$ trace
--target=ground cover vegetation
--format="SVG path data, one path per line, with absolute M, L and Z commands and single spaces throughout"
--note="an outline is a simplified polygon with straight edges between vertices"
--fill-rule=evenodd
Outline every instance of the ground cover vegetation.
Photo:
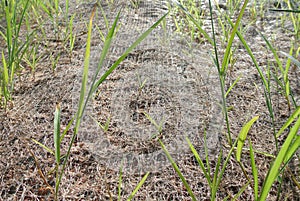
M 84 16 L 70 12 L 71 1 L 24 0 L 16 1 L 1 0 L 0 25 L 1 49 L 0 84 L 1 117 L 0 130 L 1 148 L 1 188 L 0 197 L 5 200 L 124 200 L 260 200 L 297 200 L 300 196 L 299 130 L 300 122 L 300 84 L 299 80 L 300 68 L 299 56 L 300 48 L 300 16 L 298 3 L 290 0 L 272 2 L 263 0 L 227 1 L 223 4 L 204 2 L 207 6 L 206 10 L 200 10 L 201 1 L 171 1 L 167 12 L 134 41 L 103 75 L 98 75 L 104 63 L 118 28 L 118 23 L 122 10 L 115 14 L 113 23 L 107 22 L 105 31 L 94 25 L 96 18 L 106 16 L 102 4 L 114 5 L 115 0 L 106 0 L 90 3 L 76 1 L 77 7 L 89 5 L 88 20 L 83 20 Z M 159 26 L 163 27 L 167 17 L 171 18 L 176 26 L 174 31 L 181 33 L 184 38 L 191 43 L 208 44 L 210 48 L 211 59 L 217 69 L 221 93 L 224 128 L 222 146 L 216 158 L 210 157 L 206 150 L 205 158 L 200 157 L 190 140 L 186 138 L 195 159 L 196 169 L 190 172 L 179 162 L 173 160 L 159 135 L 153 136 L 160 144 L 171 165 L 168 174 L 174 181 L 174 188 L 147 188 L 155 183 L 164 183 L 169 179 L 162 173 L 155 178 L 150 172 L 136 176 L 123 174 L 122 168 L 117 172 L 110 171 L 107 167 L 101 167 L 84 146 L 77 138 L 84 111 L 99 87 L 113 71 L 118 71 L 119 64 L 154 30 Z M 59 94 L 52 90 L 65 83 L 61 81 L 69 79 L 64 74 L 60 75 L 63 71 L 72 72 L 76 61 L 78 66 L 83 68 L 80 93 L 75 112 L 70 110 L 64 99 L 72 83 Z M 103 42 L 97 69 L 89 86 L 88 83 L 91 49 L 95 32 Z M 23 105 L 23 99 L 32 99 L 39 90 L 44 96 L 50 108 L 38 108 L 39 114 L 31 113 L 22 115 L 27 108 Z M 265 12 L 275 12 L 271 26 L 279 27 L 281 36 L 262 28 L 270 23 Z M 148 121 L 157 127 L 158 134 L 162 132 L 162 125 L 145 112 Z M 75 32 L 75 22 L 82 21 L 83 33 Z M 98 124 L 105 132 L 109 129 L 110 119 L 103 123 Z M 131 0 L 130 4 L 138 9 L 142 1 Z M 140 91 L 148 80 L 139 80 Z M 27 125 L 27 118 L 33 118 L 35 123 Z M 254 42 L 254 36 L 263 40 L 260 44 Z M 243 65 L 244 56 L 252 62 Z M 253 43 L 261 47 L 252 47 Z

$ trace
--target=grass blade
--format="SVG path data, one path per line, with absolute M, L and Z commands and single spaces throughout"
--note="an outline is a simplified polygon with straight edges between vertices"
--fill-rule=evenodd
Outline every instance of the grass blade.
M 239 191 L 234 197 L 232 200 L 233 201 L 237 200 L 240 195 L 244 192 L 250 183 L 250 181 L 249 181 L 244 185 L 243 185 L 241 189 Z
M 132 200 L 132 199 L 137 192 L 139 190 L 146 180 L 149 174 L 149 172 L 147 172 L 142 179 L 138 184 L 136 188 L 134 190 L 130 195 L 128 199 L 126 200 L 128 201 Z
M 292 122 L 297 118 L 299 117 L 300 113 L 300 107 L 298 107 L 288 119 L 286 122 L 280 129 L 276 135 L 277 138 L 281 135 L 284 130 L 289 127 Z
M 240 12 L 236 22 L 231 33 L 225 52 L 223 59 L 221 71 L 221 75 L 225 75 L 224 74 L 227 68 L 228 64 L 228 60 L 230 55 L 230 51 L 233 41 L 235 34 L 236 34 L 240 23 L 246 7 L 248 3 L 249 0 L 245 0 L 245 1 Z
M 64 130 L 60 138 L 60 145 L 61 143 L 61 142 L 64 138 L 67 132 L 70 128 L 73 123 L 74 119 L 74 117 L 73 117 L 68 124 Z
M 272 52 L 278 66 L 282 74 L 283 73 L 285 72 L 283 68 L 282 63 L 280 60 L 278 55 L 276 51 L 268 40 L 263 34 L 259 32 L 259 33 L 266 43 L 268 47 Z
M 219 186 L 220 184 L 224 173 L 230 158 L 231 158 L 231 156 L 235 148 L 235 144 L 236 145 L 238 140 L 235 140 L 235 141 L 232 146 L 223 164 L 222 169 L 219 176 L 218 175 L 218 179 L 216 185 Z
M 237 30 L 236 34 L 237 34 L 240 40 L 245 48 L 247 52 L 251 58 L 259 74 L 261 79 L 262 79 L 263 83 L 263 84 L 266 88 L 268 91 L 268 86 L 266 78 L 264 76 L 262 71 L 259 67 L 259 65 L 255 58 L 255 57 L 252 52 L 252 51 L 247 43 L 240 32 Z M 227 15 L 226 17 L 227 21 L 231 24 L 232 28 L 234 26 L 231 20 Z
M 287 153 L 283 162 L 283 163 L 287 163 L 292 157 L 299 148 L 300 144 L 300 137 L 298 134 L 295 138 L 294 142 L 291 145 Z
M 279 52 L 289 58 L 294 64 L 300 68 L 300 62 L 292 56 L 291 55 L 286 53 L 282 51 L 279 51 Z
M 254 195 L 255 201 L 259 200 L 258 199 L 258 172 L 255 161 L 253 148 L 251 140 L 249 139 L 250 155 L 251 162 L 252 172 L 253 177 L 254 181 Z
M 54 151 L 50 148 L 46 146 L 40 142 L 34 139 L 31 139 L 33 142 L 37 144 L 43 148 L 51 154 L 55 156 L 55 155 Z
M 85 57 L 84 64 L 84 69 L 82 83 L 80 95 L 80 97 L 78 109 L 76 115 L 76 119 L 74 133 L 71 140 L 69 144 L 68 150 L 63 163 L 60 174 L 57 181 L 57 185 L 56 187 L 57 191 L 55 193 L 55 199 L 57 200 L 58 195 L 58 191 L 61 180 L 71 151 L 71 148 L 75 140 L 77 133 L 78 133 L 81 119 L 84 109 L 83 105 L 84 103 L 84 98 L 86 89 L 87 81 L 88 70 L 89 66 L 90 50 L 91 39 L 92 25 L 93 18 L 96 10 L 96 6 L 94 6 L 90 19 L 88 30 L 88 36 L 87 40 Z
M 218 182 L 218 181 L 222 176 L 222 174 L 219 175 L 220 165 L 221 165 L 221 161 L 223 154 L 222 149 L 219 154 L 217 164 L 215 169 L 214 176 L 212 184 L 212 187 L 211 192 L 212 190 L 211 196 L 211 200 L 214 201 L 216 198 L 217 191 L 219 187 Z
M 259 117 L 260 116 L 255 116 L 257 117 L 253 117 L 249 122 L 245 124 L 241 130 L 239 135 L 238 138 L 238 142 L 236 156 L 238 162 L 240 162 L 241 158 L 242 149 L 244 145 L 245 140 L 250 129 L 253 124 Z
M 210 187 L 212 188 L 212 183 L 211 178 L 208 172 L 207 172 L 203 162 L 200 157 L 196 150 L 188 138 L 187 136 L 186 139 L 186 140 L 189 145 L 190 148 L 197 161 L 200 166 L 200 168 L 201 168 Z
M 92 87 L 92 93 L 96 91 L 100 84 L 111 74 L 126 57 L 133 49 L 137 47 L 137 45 L 147 37 L 161 22 L 168 14 L 167 12 L 165 15 L 164 15 L 156 22 L 146 31 L 126 50 L 112 66 L 105 72 L 102 76 Z
M 60 141 L 61 143 L 60 136 L 60 119 L 61 111 L 59 102 L 56 106 L 55 114 L 54 119 L 54 141 L 55 153 L 55 157 L 57 165 L 61 164 L 60 163 Z
M 269 170 L 266 178 L 264 182 L 261 194 L 259 200 L 262 201 L 266 200 L 268 194 L 270 190 L 272 185 L 276 179 L 280 171 L 280 165 L 281 167 L 283 161 L 285 160 L 290 146 L 293 140 L 299 129 L 300 125 L 300 119 L 299 117 L 295 124 L 292 128 L 290 132 L 280 150 L 273 164 Z
M 95 88 L 92 86 L 94 86 L 98 75 L 103 65 L 105 59 L 107 55 L 109 49 L 111 45 L 112 40 L 114 35 L 117 23 L 119 19 L 120 13 L 122 11 L 119 11 L 113 23 L 111 28 L 110 28 L 108 33 L 105 39 L 104 45 L 102 50 L 97 68 L 97 69 L 94 75 L 88 95 L 84 106 L 85 109 L 88 102 L 88 101 L 92 95 L 97 89 L 99 87 Z
M 227 96 L 235 85 L 236 85 L 239 80 L 240 80 L 241 76 L 239 76 L 229 88 L 225 94 L 225 97 L 227 97 Z
M 119 178 L 118 191 L 118 201 L 122 200 L 121 199 L 121 191 L 122 181 L 123 171 L 122 173 L 123 165 L 123 161 L 122 161 L 119 173 L 120 174 Z
M 196 199 L 191 189 L 181 172 L 179 168 L 169 153 L 165 147 L 165 146 L 162 141 L 158 139 L 160 144 L 168 159 L 178 175 L 186 188 L 189 194 L 193 201 L 196 201 Z

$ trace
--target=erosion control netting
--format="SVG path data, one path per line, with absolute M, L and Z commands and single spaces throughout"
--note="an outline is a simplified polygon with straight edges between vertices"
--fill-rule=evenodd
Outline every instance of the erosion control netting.
M 185 157 L 191 157 L 192 154 L 184 137 L 189 138 L 200 154 L 204 154 L 204 131 L 207 135 L 206 139 L 209 154 L 213 154 L 219 149 L 219 140 L 223 119 L 220 104 L 221 98 L 216 68 L 212 64 L 211 59 L 207 51 L 185 41 L 185 38 L 174 32 L 173 16 L 168 16 L 165 22 L 158 27 L 133 51 L 127 57 L 99 88 L 88 106 L 82 121 L 79 137 L 88 143 L 91 150 L 99 162 L 117 170 L 123 165 L 123 170 L 130 173 L 158 170 L 164 166 L 170 165 L 157 139 L 161 139 L 175 161 Z M 118 11 L 122 8 L 116 36 L 113 40 L 109 55 L 100 73 L 101 76 L 137 38 L 168 11 L 168 7 L 173 5 L 166 1 L 139 1 L 135 3 L 131 1 L 115 1 L 114 5 L 101 4 L 101 9 L 98 9 L 98 17 L 94 21 L 101 31 L 106 30 L 103 12 L 111 25 Z M 103 43 L 93 45 L 91 52 L 90 78 L 95 74 Z M 82 70 L 78 75 L 74 92 L 75 103 L 78 99 Z M 109 122 L 108 130 L 100 128 L 99 124 L 104 125 Z

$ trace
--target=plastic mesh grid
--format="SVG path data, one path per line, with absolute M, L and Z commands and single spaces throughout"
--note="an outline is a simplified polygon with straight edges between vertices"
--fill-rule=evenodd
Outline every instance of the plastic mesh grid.
M 132 173 L 158 170 L 162 167 L 170 164 L 162 150 L 156 136 L 161 139 L 172 156 L 176 160 L 191 156 L 185 137 L 187 135 L 199 152 L 203 152 L 204 148 L 203 144 L 204 130 L 206 130 L 209 152 L 212 153 L 218 149 L 219 141 L 219 135 L 223 119 L 219 104 L 220 99 L 217 74 L 211 65 L 209 55 L 195 46 L 189 46 L 182 37 L 173 31 L 172 17 L 168 16 L 165 24 L 158 27 L 131 53 L 127 57 L 99 88 L 97 93 L 87 108 L 81 127 L 80 137 L 89 143 L 91 150 L 101 162 L 112 168 L 120 169 L 122 159 L 124 163 L 124 171 Z M 130 2 L 116 1 L 115 6 L 101 5 L 111 23 L 117 11 L 122 7 L 121 16 L 119 23 L 119 28 L 112 45 L 106 64 L 100 71 L 101 76 L 138 37 L 167 12 L 170 5 L 167 1 L 139 1 L 139 5 L 134 5 Z M 96 70 L 102 44 L 94 46 L 92 50 L 92 56 L 90 70 L 91 78 Z M 110 119 L 108 131 L 102 131 L 95 120 L 104 125 Z M 158 132 L 158 128 L 148 119 L 147 114 L 160 126 L 162 132 Z M 99 28 L 104 21 L 101 16 L 97 21 Z M 74 91 L 74 97 L 78 96 L 79 85 Z M 82 71 L 77 78 L 80 79 Z

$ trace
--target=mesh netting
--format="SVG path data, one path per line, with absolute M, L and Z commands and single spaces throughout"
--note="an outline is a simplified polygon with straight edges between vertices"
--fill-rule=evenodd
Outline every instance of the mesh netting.
M 204 152 L 204 133 L 206 129 L 208 150 L 211 155 L 218 149 L 223 116 L 220 107 L 219 83 L 216 70 L 211 63 L 207 51 L 199 48 L 191 43 L 187 43 L 184 37 L 174 31 L 175 26 L 172 20 L 172 16 L 168 16 L 165 22 L 158 27 L 132 52 L 126 58 L 99 88 L 93 99 L 88 106 L 81 125 L 80 138 L 88 143 L 95 156 L 100 162 L 112 168 L 119 169 L 123 160 L 124 170 L 131 173 L 158 170 L 169 163 L 157 139 L 161 139 L 172 156 L 176 160 L 186 157 L 193 157 L 186 142 L 185 137 L 189 138 L 200 154 Z M 167 12 L 172 5 L 167 1 L 115 1 L 114 5 L 101 4 L 102 12 L 99 8 L 98 18 L 94 20 L 99 29 L 105 29 L 104 12 L 111 25 L 118 11 L 122 8 L 117 32 L 105 64 L 100 71 L 101 76 L 138 37 Z M 91 78 L 95 73 L 103 43 L 100 39 L 98 44 L 94 43 L 90 68 Z M 74 97 L 78 98 L 80 80 L 74 90 Z M 104 125 L 109 122 L 108 130 L 101 129 L 98 123 Z M 78 79 L 79 81 L 83 72 L 79 72 Z

